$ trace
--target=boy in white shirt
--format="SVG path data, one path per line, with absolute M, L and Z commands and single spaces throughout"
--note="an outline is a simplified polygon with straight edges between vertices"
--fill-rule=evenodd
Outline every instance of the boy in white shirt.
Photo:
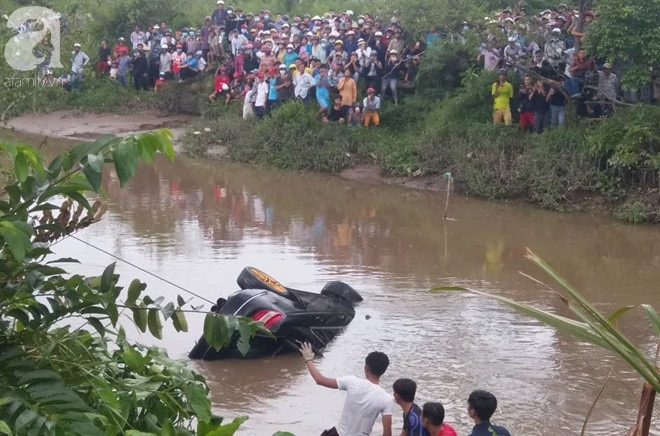
M 378 351 L 372 352 L 366 356 L 364 370 L 366 380 L 352 376 L 348 376 L 337 378 L 330 378 L 323 376 L 315 366 L 314 361 L 314 352 L 309 342 L 301 345 L 300 351 L 305 360 L 310 373 L 317 384 L 328 388 L 346 391 L 347 394 L 339 424 L 331 429 L 323 432 L 322 436 L 371 436 L 373 425 L 380 414 L 382 418 L 383 436 L 392 436 L 392 425 L 393 397 L 379 385 L 380 378 L 389 365 L 389 360 L 386 354 Z

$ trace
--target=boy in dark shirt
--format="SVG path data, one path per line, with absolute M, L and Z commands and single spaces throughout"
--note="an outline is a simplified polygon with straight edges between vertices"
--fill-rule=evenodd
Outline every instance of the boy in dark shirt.
M 344 108 L 342 105 L 342 100 L 341 96 L 336 96 L 334 105 L 330 108 L 330 112 L 328 117 L 329 121 L 333 122 L 337 122 L 344 123 L 346 120 L 346 113 Z
M 419 406 L 414 403 L 416 391 L 416 383 L 412 380 L 403 378 L 395 381 L 393 385 L 394 399 L 397 404 L 403 409 L 403 422 L 404 420 L 403 430 L 401 434 L 405 436 L 428 436 L 428 432 L 423 428 L 421 416 L 422 412 Z
M 468 411 L 470 418 L 474 419 L 475 425 L 469 436 L 511 436 L 508 430 L 503 427 L 490 424 L 490 419 L 494 413 L 497 407 L 497 401 L 495 396 L 489 392 L 481 390 L 476 390 L 471 393 L 468 399 Z

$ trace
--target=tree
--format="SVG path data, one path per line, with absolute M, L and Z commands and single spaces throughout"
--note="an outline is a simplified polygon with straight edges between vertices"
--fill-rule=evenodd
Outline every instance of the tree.
M 46 165 L 40 152 L 27 145 L 0 143 L 0 149 L 6 182 L 0 202 L 0 434 L 35 434 L 112 435 L 165 434 L 231 435 L 246 418 L 240 418 L 222 426 L 221 418 L 212 415 L 207 386 L 203 377 L 190 370 L 184 363 L 171 360 L 162 349 L 143 347 L 127 338 L 121 323 L 124 312 L 132 311 L 132 319 L 139 330 L 161 339 L 163 321 L 171 321 L 176 331 L 188 331 L 184 311 L 188 310 L 188 302 L 178 295 L 176 303 L 144 295 L 146 284 L 134 279 L 126 290 L 117 285 L 119 278 L 111 264 L 99 277 L 71 275 L 57 265 L 76 261 L 71 259 L 45 261 L 51 243 L 99 220 L 106 209 L 101 200 L 90 203 L 84 194 L 102 195 L 102 168 L 105 163 L 113 164 L 122 188 L 134 174 L 139 161 L 152 162 L 158 152 L 173 160 L 174 154 L 170 131 L 162 130 L 125 138 L 103 137 L 92 143 L 80 144 L 59 155 Z M 206 338 L 209 344 L 219 347 L 230 342 L 235 336 L 243 346 L 262 326 L 244 318 L 230 318 L 208 313 L 205 325 L 224 327 L 208 329 L 215 335 Z
M 660 20 L 660 0 L 642 0 L 624 3 L 614 0 L 599 0 L 596 4 L 598 19 L 589 27 L 586 41 L 587 49 L 597 56 L 612 61 L 622 61 L 623 67 L 622 85 L 628 89 L 638 89 L 650 82 L 653 69 L 657 69 L 660 65 L 660 32 L 657 27 Z

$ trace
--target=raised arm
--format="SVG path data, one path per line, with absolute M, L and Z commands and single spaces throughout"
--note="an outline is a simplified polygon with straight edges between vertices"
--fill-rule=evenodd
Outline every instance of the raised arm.
M 316 367 L 313 360 L 314 358 L 314 351 L 309 343 L 306 342 L 301 345 L 300 350 L 301 353 L 306 362 L 307 367 L 310 373 L 316 384 L 329 388 L 334 389 L 338 389 L 337 379 L 333 378 L 325 377 Z M 391 416 L 390 419 L 390 432 L 387 436 L 391 436 Z

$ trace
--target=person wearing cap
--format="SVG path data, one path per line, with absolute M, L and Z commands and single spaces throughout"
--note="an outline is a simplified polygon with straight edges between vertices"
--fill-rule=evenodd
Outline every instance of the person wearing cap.
M 368 59 L 362 67 L 361 72 L 365 80 L 364 81 L 365 89 L 373 88 L 377 90 L 382 89 L 381 84 L 381 80 L 383 68 L 382 62 L 380 60 L 376 51 L 372 51 Z
M 508 43 L 505 47 L 503 53 L 506 66 L 510 68 L 516 66 L 521 58 L 525 55 L 522 47 L 517 41 L 515 37 L 512 36 L 508 38 Z
M 199 49 L 200 51 L 201 45 L 201 41 L 197 35 L 195 30 L 191 29 L 188 34 L 184 42 L 185 49 L 186 53 L 189 58 L 194 56 Z
M 140 44 L 144 44 L 146 42 L 146 38 L 145 33 L 141 31 L 140 26 L 136 25 L 133 32 L 132 32 L 130 36 L 130 40 L 131 42 L 133 51 L 137 51 L 139 43 Z
M 158 91 L 163 89 L 168 82 L 165 73 L 159 73 L 159 78 L 155 81 L 154 86 L 154 93 L 157 93 Z
M 384 99 L 388 88 L 390 91 L 395 105 L 398 105 L 398 91 L 397 87 L 399 78 L 402 70 L 402 64 L 399 60 L 398 54 L 395 50 L 391 50 L 388 55 L 387 61 L 384 66 L 383 76 L 381 84 L 381 95 Z
M 168 80 L 172 78 L 172 55 L 167 44 L 162 44 L 161 49 L 159 63 L 159 76 L 163 73 Z
M 343 45 L 344 49 L 349 56 L 355 52 L 358 48 L 358 41 L 355 36 L 355 31 L 351 30 L 346 33 L 346 37 Z
M 288 44 L 285 49 L 286 51 L 283 57 L 283 62 L 286 67 L 288 67 L 295 63 L 295 62 L 299 57 L 298 53 L 294 50 L 294 45 L 292 44 Z
M 275 82 L 275 87 L 277 94 L 277 105 L 280 105 L 288 101 L 291 97 L 291 87 L 292 81 L 291 76 L 289 72 L 290 71 L 284 64 L 280 64 L 277 78 Z
M 312 44 L 310 53 L 312 57 L 318 59 L 321 64 L 326 64 L 327 54 L 326 48 L 322 46 L 319 42 L 318 36 L 313 36 L 311 39 Z
M 115 46 L 113 50 L 113 55 L 116 60 L 118 58 L 120 54 L 129 54 L 129 49 L 127 45 L 126 47 L 125 41 L 123 37 L 118 38 L 118 42 Z
M 491 90 L 494 100 L 493 123 L 497 125 L 504 122 L 505 125 L 510 126 L 512 122 L 512 118 L 510 105 L 510 101 L 514 95 L 512 84 L 507 81 L 507 73 L 506 69 L 500 69 L 498 72 L 498 81 L 492 84 Z
M 181 82 L 181 68 L 186 60 L 187 56 L 183 51 L 183 47 L 181 44 L 177 44 L 176 49 L 172 55 L 172 71 L 175 77 L 175 79 Z
M 71 89 L 78 89 L 82 88 L 83 83 L 84 67 L 89 63 L 90 59 L 81 49 L 81 45 L 78 43 L 74 43 L 74 50 L 72 55 L 71 78 L 72 76 L 71 85 Z
M 375 126 L 379 126 L 380 122 L 378 111 L 380 110 L 381 104 L 380 98 L 376 96 L 374 88 L 367 88 L 367 97 L 363 99 L 364 127 L 368 127 L 372 122 Z
M 211 17 L 213 24 L 217 27 L 222 26 L 226 26 L 227 14 L 227 10 L 225 9 L 225 5 L 223 0 L 217 0 L 216 4 L 216 8 L 213 12 Z
M 334 46 L 334 50 L 329 54 L 328 59 L 329 62 L 334 65 L 343 65 L 347 62 L 349 58 L 343 47 L 343 41 L 340 39 L 336 39 Z
M 402 38 L 402 34 L 401 30 L 397 28 L 394 32 L 394 36 L 390 41 L 387 50 L 389 54 L 393 50 L 400 55 L 402 55 L 404 51 L 405 47 L 405 42 Z
M 602 71 L 598 71 L 598 88 L 596 98 L 600 100 L 601 110 L 606 113 L 613 111 L 615 102 L 619 100 L 619 86 L 620 86 L 618 77 L 612 72 L 612 65 L 609 63 L 604 63 Z
M 221 66 L 215 71 L 214 82 L 214 91 L 208 98 L 211 103 L 215 103 L 217 96 L 225 95 L 225 105 L 228 105 L 231 99 L 230 86 L 231 82 L 231 78 L 225 66 Z
M 552 38 L 545 44 L 544 53 L 544 57 L 554 69 L 563 70 L 563 63 L 565 58 L 566 44 L 560 39 L 561 33 L 561 29 L 555 27 L 552 31 Z
M 356 53 L 360 69 L 363 69 L 367 64 L 371 55 L 372 49 L 368 47 L 364 39 L 360 38 L 358 41 L 358 48 L 355 53 Z

